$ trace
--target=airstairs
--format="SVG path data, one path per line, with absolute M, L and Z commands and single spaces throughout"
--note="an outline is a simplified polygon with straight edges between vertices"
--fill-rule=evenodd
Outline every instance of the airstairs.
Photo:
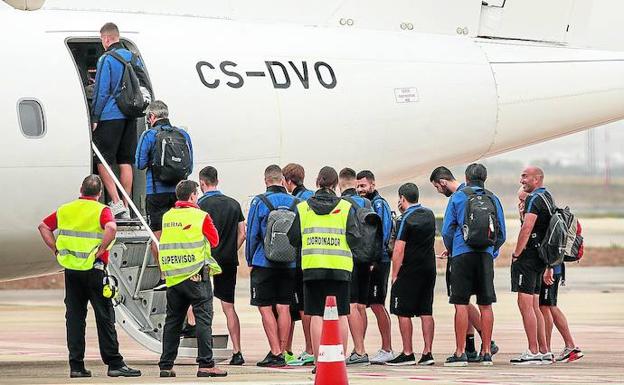
M 146 221 L 125 191 L 110 167 L 103 158 L 97 147 L 92 145 L 94 152 L 110 174 L 124 197 L 128 200 L 130 208 L 137 219 L 125 220 L 117 220 L 117 234 L 115 243 L 111 250 L 108 267 L 108 272 L 118 280 L 119 293 L 114 300 L 114 306 L 117 324 L 132 338 L 138 343 L 152 352 L 159 353 L 163 350 L 161 344 L 166 312 L 166 291 L 153 291 L 160 278 L 160 272 L 151 253 L 150 244 L 157 241 Z M 218 335 L 213 333 L 213 352 L 215 359 L 225 359 L 231 356 L 231 349 L 227 349 L 228 335 Z M 197 348 L 196 339 L 183 337 L 180 343 L 179 356 L 193 357 L 197 356 Z

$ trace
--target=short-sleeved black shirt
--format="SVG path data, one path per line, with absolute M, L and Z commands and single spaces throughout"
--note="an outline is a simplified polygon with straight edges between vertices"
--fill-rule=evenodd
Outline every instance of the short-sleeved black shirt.
M 414 205 L 407 209 L 402 216 L 397 234 L 397 239 L 406 242 L 403 262 L 399 274 L 400 275 L 433 270 L 435 273 L 435 253 L 434 249 L 435 233 L 436 226 L 435 221 L 435 216 L 431 210 L 420 205 Z
M 553 209 L 554 205 L 554 201 L 550 193 L 544 188 L 540 188 L 535 190 L 526 198 L 524 215 L 525 214 L 529 213 L 537 215 L 537 219 L 533 228 L 531 236 L 527 245 L 527 247 L 535 247 L 536 244 L 541 242 L 547 231 L 551 217 L 551 212 L 549 209 L 549 205 Z
M 216 248 L 212 248 L 212 254 L 219 264 L 224 265 L 238 265 L 237 239 L 238 231 L 238 224 L 245 220 L 240 204 L 235 200 L 225 195 L 218 191 L 208 191 L 199 200 L 198 204 L 201 209 L 209 213 L 219 234 L 219 244 Z

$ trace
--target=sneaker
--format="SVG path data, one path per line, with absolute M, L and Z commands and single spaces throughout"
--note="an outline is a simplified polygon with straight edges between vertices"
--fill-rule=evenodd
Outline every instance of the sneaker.
M 580 348 L 576 347 L 574 348 L 570 348 L 566 347 L 559 355 L 556 359 L 557 362 L 561 362 L 566 363 L 575 361 L 583 357 L 584 355 L 580 349 Z
M 161 278 L 153 289 L 153 291 L 164 291 L 167 289 L 166 282 L 165 280 Z
M 482 355 L 479 355 L 479 360 L 480 358 L 481 365 L 486 366 L 491 366 L 493 365 L 492 356 L 490 353 L 486 353 Z
M 346 365 L 362 365 L 360 366 L 370 365 L 368 354 L 365 353 L 361 355 L 353 351 L 349 357 L 345 360 Z
M 296 360 L 294 353 L 286 351 L 285 353 L 284 351 L 284 358 L 287 364 L 292 361 Z
M 449 367 L 463 367 L 468 366 L 468 360 L 466 354 L 467 353 L 462 353 L 462 355 L 458 357 L 454 354 L 446 359 L 444 366 Z
M 392 351 L 388 352 L 382 349 L 380 349 L 373 358 L 370 359 L 370 363 L 373 364 L 383 364 L 395 358 L 394 354 Z
M 418 365 L 421 366 L 427 366 L 434 365 L 435 363 L 435 361 L 431 353 L 432 352 L 430 352 L 426 354 L 422 354 L 420 360 L 418 361 Z
M 109 367 L 107 373 L 108 377 L 137 377 L 141 376 L 141 371 L 136 369 L 130 368 L 126 365 L 121 366 L 121 367 L 113 369 Z
M 231 360 L 230 359 L 229 365 L 236 366 L 240 366 L 244 364 L 245 362 L 241 352 L 235 352 L 237 353 L 233 353 Z
M 491 340 L 490 349 L 492 355 L 494 355 L 499 351 L 499 347 L 496 344 L 494 340 Z
M 91 371 L 88 370 L 83 368 L 84 369 L 76 370 L 71 370 L 70 373 L 70 378 L 83 378 L 92 377 L 92 375 Z
M 197 372 L 197 377 L 226 377 L 228 373 L 224 370 L 221 369 L 216 367 L 208 368 L 199 368 Z
M 385 363 L 386 365 L 393 366 L 401 366 L 412 365 L 416 364 L 415 356 L 414 353 L 407 355 L 405 353 L 401 352 L 398 356 L 393 359 L 386 362 Z
M 269 352 L 265 358 L 261 361 L 257 362 L 256 366 L 263 367 L 281 367 L 286 366 L 286 362 L 283 355 L 282 354 L 276 355 L 275 355 L 271 352 Z
M 314 363 L 314 356 L 311 354 L 304 351 L 299 356 L 299 357 L 290 361 L 287 361 L 287 365 L 290 366 L 306 366 L 313 365 Z
M 555 359 L 554 355 L 552 352 L 549 352 L 541 354 L 541 364 L 544 365 L 549 365 L 553 363 Z
M 116 219 L 130 219 L 130 215 L 128 210 L 123 203 L 121 200 L 116 203 L 111 202 L 110 201 L 109 206 L 113 215 Z
M 176 377 L 176 373 L 175 371 L 171 369 L 167 370 L 165 369 L 161 369 L 159 375 L 161 377 L 168 378 L 172 377 Z
M 542 356 L 540 353 L 534 354 L 533 355 L 530 351 L 526 351 L 516 358 L 512 358 L 509 362 L 513 365 L 530 365 L 534 364 L 539 365 L 542 363 Z
M 476 362 L 480 362 L 480 358 L 481 358 L 478 352 L 474 351 L 469 351 L 471 352 L 466 351 L 465 353 L 469 362 L 473 363 Z

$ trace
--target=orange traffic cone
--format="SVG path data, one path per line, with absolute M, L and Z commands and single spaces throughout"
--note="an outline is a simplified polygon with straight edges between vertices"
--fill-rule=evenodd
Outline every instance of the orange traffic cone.
M 315 385 L 348 385 L 345 357 L 341 337 L 338 313 L 335 296 L 328 296 L 326 300 L 319 352 L 316 365 Z

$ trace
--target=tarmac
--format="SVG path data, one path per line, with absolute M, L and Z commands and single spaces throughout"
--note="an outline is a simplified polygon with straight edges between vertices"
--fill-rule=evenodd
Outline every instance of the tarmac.
M 527 348 L 515 296 L 509 290 L 509 268 L 496 268 L 496 282 L 498 301 L 494 308 L 495 316 L 494 338 L 501 350 L 494 358 L 494 367 L 488 367 L 472 364 L 466 368 L 444 368 L 442 362 L 454 350 L 453 309 L 447 302 L 443 277 L 438 277 L 434 307 L 436 330 L 433 351 L 437 365 L 430 367 L 409 366 L 405 367 L 370 366 L 348 368 L 349 382 L 355 384 L 502 384 L 506 385 L 537 384 L 624 384 L 624 267 L 584 267 L 567 269 L 567 286 L 560 287 L 559 306 L 566 314 L 577 345 L 582 348 L 585 357 L 573 363 L 538 366 L 511 366 L 508 360 Z M 196 384 L 202 382 L 214 384 L 312 384 L 314 380 L 310 367 L 287 369 L 267 369 L 255 367 L 255 362 L 263 358 L 268 347 L 257 310 L 249 305 L 248 280 L 240 279 L 237 291 L 237 308 L 241 320 L 243 353 L 247 362 L 243 367 L 222 366 L 229 371 L 229 376 L 222 379 L 197 379 L 194 359 L 179 358 L 176 368 L 178 378 L 158 379 L 158 355 L 144 349 L 118 329 L 121 352 L 129 365 L 143 370 L 142 378 L 114 379 L 106 377 L 106 368 L 100 360 L 94 319 L 90 311 L 87 323 L 87 367 L 93 371 L 94 377 L 90 379 L 69 379 L 65 338 L 63 290 L 10 290 L 0 291 L 0 384 L 62 384 L 69 383 Z M 373 314 L 369 314 L 369 326 L 366 343 L 369 354 L 374 354 L 379 347 L 380 341 Z M 219 305 L 215 304 L 214 333 L 224 333 L 227 329 Z M 400 338 L 396 317 L 392 317 L 393 349 L 400 352 Z M 418 353 L 422 346 L 419 321 L 415 319 L 414 348 Z M 557 353 L 564 345 L 556 329 L 553 334 L 553 350 Z M 302 338 L 300 326 L 296 326 L 295 351 L 300 351 Z

